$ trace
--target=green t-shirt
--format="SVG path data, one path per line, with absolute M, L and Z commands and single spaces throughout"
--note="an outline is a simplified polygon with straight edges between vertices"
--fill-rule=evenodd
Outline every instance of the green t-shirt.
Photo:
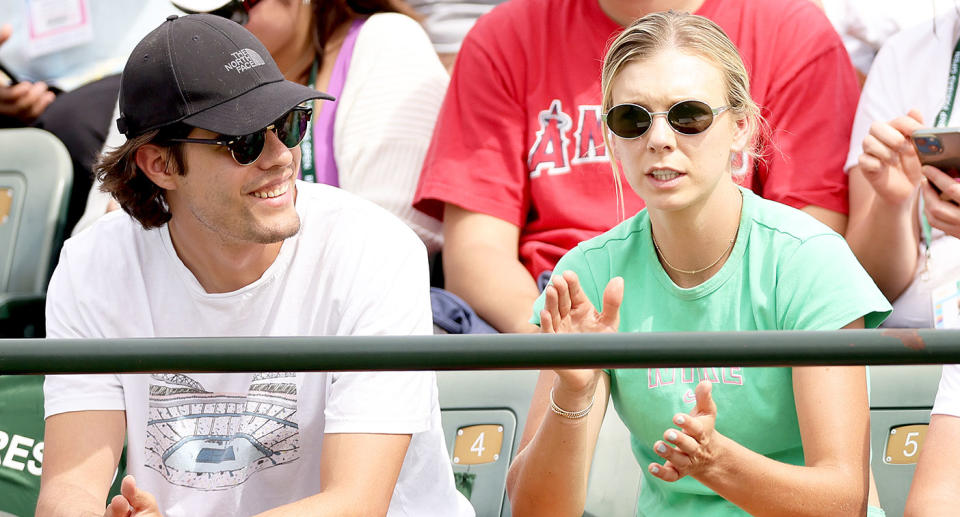
M 892 308 L 853 255 L 843 238 L 810 216 L 792 208 L 759 197 L 743 188 L 744 199 L 739 231 L 732 252 L 720 271 L 701 285 L 687 289 L 678 287 L 661 267 L 651 240 L 649 219 L 646 209 L 604 234 L 578 245 L 561 259 L 553 274 L 571 270 L 577 273 L 585 293 L 600 311 L 603 290 L 612 277 L 623 276 L 625 288 L 619 331 L 628 332 L 783 330 L 831 330 L 840 328 L 863 316 L 868 329 L 879 325 Z M 716 430 L 754 451 L 786 463 L 803 465 L 803 454 L 789 368 L 677 368 L 609 370 L 614 407 L 630 431 L 633 452 L 643 471 L 643 486 L 638 503 L 638 515 L 680 517 L 690 515 L 746 515 L 743 511 L 691 477 L 669 484 L 650 475 L 645 466 L 663 460 L 651 450 L 666 429 L 673 427 L 672 415 L 689 412 L 695 404 L 693 390 L 702 378 L 713 381 L 713 396 L 718 408 Z M 532 321 L 538 324 L 544 296 L 536 301 Z
M 9 515 L 25 517 L 34 515 L 40 483 L 40 477 L 43 453 L 43 438 L 44 430 L 42 385 L 44 376 L 18 376 L 2 375 L 0 379 L 0 450 L 0 516 Z
M 43 387 L 44 375 L 0 375 L 0 517 L 26 517 L 34 515 L 39 493 L 44 444 L 44 406 Z M 107 500 L 120 493 L 120 485 L 125 469 L 125 457 L 121 456 L 119 469 Z

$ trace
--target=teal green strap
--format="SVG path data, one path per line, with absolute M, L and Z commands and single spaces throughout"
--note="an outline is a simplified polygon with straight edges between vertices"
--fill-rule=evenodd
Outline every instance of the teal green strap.
M 316 182 L 313 135 L 313 122 L 316 118 L 316 111 L 314 111 L 311 121 L 311 124 L 301 144 L 301 168 L 303 180 L 312 183 Z M 311 67 L 308 86 L 311 88 L 315 88 L 318 64 L 315 58 Z
M 938 114 L 935 120 L 935 127 L 945 127 L 949 123 L 960 78 L 960 39 L 958 39 L 953 52 L 950 67 L 945 102 Z M 922 195 L 919 200 L 919 209 L 925 249 L 925 260 L 929 261 L 930 257 L 930 247 L 932 243 L 932 228 L 925 214 Z M 926 263 L 924 267 L 924 272 L 928 271 Z
M 918 208 L 920 215 L 922 235 L 924 246 L 923 268 L 921 272 L 922 277 L 925 281 L 929 276 L 929 263 L 931 256 L 932 234 L 932 228 L 924 212 L 924 201 L 921 195 L 918 202 Z
M 949 122 L 952 111 L 958 84 L 958 78 L 960 78 L 960 39 L 955 46 L 951 60 L 950 71 L 947 86 L 947 95 L 944 105 L 936 117 L 935 122 L 935 127 L 945 127 Z

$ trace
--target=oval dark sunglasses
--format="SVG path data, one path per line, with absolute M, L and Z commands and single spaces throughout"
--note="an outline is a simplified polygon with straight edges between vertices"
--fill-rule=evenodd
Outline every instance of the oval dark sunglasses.
M 229 149 L 234 160 L 241 165 L 248 165 L 256 161 L 262 153 L 266 138 L 266 131 L 271 130 L 275 133 L 281 142 L 289 149 L 296 147 L 305 137 L 312 114 L 312 108 L 297 106 L 263 129 L 244 135 L 234 136 L 222 135 L 218 138 L 214 139 L 182 138 L 169 138 L 169 142 L 197 143 L 202 144 L 225 146 Z
M 607 127 L 616 135 L 625 139 L 634 139 L 643 135 L 652 124 L 653 117 L 657 115 L 665 115 L 669 125 L 677 134 L 692 135 L 700 133 L 709 128 L 716 116 L 730 107 L 725 105 L 714 109 L 702 101 L 690 100 L 684 100 L 672 105 L 667 112 L 650 112 L 644 107 L 634 104 L 627 103 L 614 106 L 608 110 L 604 117 Z

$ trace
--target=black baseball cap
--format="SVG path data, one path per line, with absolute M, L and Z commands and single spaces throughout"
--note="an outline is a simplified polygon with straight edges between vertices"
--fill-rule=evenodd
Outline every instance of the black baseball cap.
M 224 135 L 243 135 L 262 129 L 299 104 L 312 99 L 335 100 L 330 95 L 285 79 L 270 54 L 258 39 L 242 26 L 232 21 L 211 14 L 193 14 L 180 17 L 173 15 L 143 39 L 132 52 L 123 70 L 119 97 L 120 117 L 117 121 L 118 130 L 129 138 L 178 122 Z

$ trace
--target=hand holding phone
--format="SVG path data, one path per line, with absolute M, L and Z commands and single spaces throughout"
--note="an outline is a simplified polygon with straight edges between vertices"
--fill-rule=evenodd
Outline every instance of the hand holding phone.
M 951 236 L 960 238 L 960 184 L 956 177 L 949 176 L 935 167 L 923 167 L 922 172 L 927 181 L 922 184 L 921 193 L 923 197 L 923 207 L 925 216 L 932 227 L 940 230 Z
M 30 124 L 38 118 L 55 98 L 56 92 L 42 82 L 19 81 L 13 73 L 0 64 L 0 117 L 16 119 L 23 124 Z M 0 46 L 12 35 L 12 28 L 9 24 L 0 25 Z
M 892 207 L 908 207 L 915 197 L 917 187 L 922 180 L 921 167 L 909 136 L 923 128 L 923 117 L 918 111 L 912 110 L 907 114 L 888 121 L 878 121 L 871 125 L 862 142 L 863 151 L 858 160 L 858 170 L 879 200 Z
M 918 154 L 921 164 L 933 166 L 941 171 L 952 180 L 960 182 L 960 127 L 948 127 L 946 128 L 927 128 L 915 131 L 911 137 Z M 929 174 L 925 174 L 932 188 L 939 194 L 942 200 L 960 203 L 959 199 L 954 199 L 944 193 L 943 179 L 937 176 L 938 182 L 932 181 Z

